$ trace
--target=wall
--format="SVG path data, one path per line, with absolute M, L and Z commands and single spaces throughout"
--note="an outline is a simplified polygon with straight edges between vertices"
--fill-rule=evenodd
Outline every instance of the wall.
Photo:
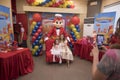
M 102 0 L 102 4 L 101 11 L 103 10 L 104 6 L 110 5 L 110 4 L 120 1 L 120 0 Z
M 12 22 L 12 15 L 11 4 L 11 0 L 0 0 L 0 5 L 6 6 L 6 7 L 10 8 L 10 14 L 11 24 Z

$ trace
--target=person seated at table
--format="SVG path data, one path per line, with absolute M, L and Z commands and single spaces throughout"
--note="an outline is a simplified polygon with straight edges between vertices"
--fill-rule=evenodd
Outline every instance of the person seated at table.
M 92 76 L 93 80 L 120 80 L 120 23 L 119 25 L 119 29 L 118 27 L 115 33 L 115 37 L 116 35 L 117 39 L 116 43 L 112 44 L 110 47 L 110 49 L 106 50 L 108 49 L 104 49 L 107 51 L 106 52 L 99 63 L 98 59 L 99 60 L 98 58 L 99 56 L 99 51 L 97 47 L 98 46 L 94 46 L 93 51 L 92 49 L 93 57 L 93 63 Z
M 67 60 L 68 68 L 69 66 L 69 61 L 73 61 L 73 55 L 67 44 L 67 40 L 65 39 L 64 35 L 60 35 L 60 46 L 62 58 L 63 59 Z
M 57 62 L 55 61 L 55 57 L 57 57 L 61 60 L 59 60 L 60 65 L 62 63 L 62 59 L 60 51 L 59 39 L 56 39 L 54 42 L 52 49 L 50 50 L 52 55 L 53 55 L 53 62 Z

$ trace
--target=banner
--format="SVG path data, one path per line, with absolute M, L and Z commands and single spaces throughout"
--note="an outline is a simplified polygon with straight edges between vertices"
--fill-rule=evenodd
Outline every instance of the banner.
M 94 28 L 94 32 L 92 33 L 97 34 L 103 34 L 105 38 L 106 42 L 109 37 L 110 39 L 110 37 L 113 33 L 114 29 L 114 25 L 115 21 L 116 12 L 109 12 L 107 13 L 101 13 L 96 16 L 95 15 Z
M 0 4 L 0 45 L 4 45 L 5 44 L 13 41 L 14 39 L 13 30 L 11 26 L 10 17 L 10 9 L 4 6 L 1 6 Z

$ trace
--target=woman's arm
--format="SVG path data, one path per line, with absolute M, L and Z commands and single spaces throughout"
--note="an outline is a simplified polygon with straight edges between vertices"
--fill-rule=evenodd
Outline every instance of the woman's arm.
M 106 76 L 98 70 L 97 66 L 99 62 L 99 51 L 97 46 L 95 47 L 94 47 L 92 51 L 93 55 L 93 59 L 92 72 L 92 80 L 105 80 L 106 78 Z

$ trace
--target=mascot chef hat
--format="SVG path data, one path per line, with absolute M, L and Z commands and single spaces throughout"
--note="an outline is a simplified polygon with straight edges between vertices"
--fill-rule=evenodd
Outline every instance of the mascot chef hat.
M 62 15 L 60 14 L 55 14 L 55 17 L 62 17 Z

